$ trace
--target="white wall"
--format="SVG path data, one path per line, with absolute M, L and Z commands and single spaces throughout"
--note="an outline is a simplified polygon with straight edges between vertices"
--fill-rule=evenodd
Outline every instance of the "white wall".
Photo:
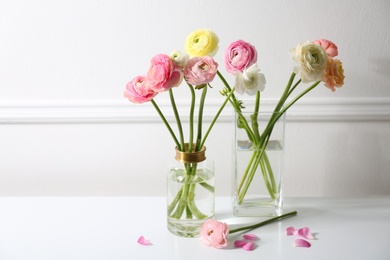
M 228 0 L 160 1 L 156 0 L 128 1 L 56 1 L 0 0 L 0 196 L 19 195 L 165 195 L 165 162 L 173 157 L 173 144 L 166 130 L 149 103 L 139 106 L 130 103 L 122 97 L 125 84 L 135 76 L 146 72 L 151 57 L 158 53 L 168 53 L 176 49 L 183 50 L 184 39 L 193 29 L 210 27 L 220 37 L 220 50 L 215 59 L 222 65 L 223 49 L 231 42 L 240 38 L 252 43 L 258 50 L 259 64 L 267 79 L 267 86 L 263 96 L 266 100 L 277 100 L 294 66 L 287 51 L 303 41 L 328 38 L 337 44 L 346 75 L 345 86 L 333 93 L 321 85 L 301 100 L 288 114 L 286 132 L 286 196 L 346 196 L 390 194 L 390 35 L 388 31 L 390 2 L 357 0 L 341 1 L 244 1 Z M 231 110 L 226 109 L 207 142 L 209 156 L 215 160 L 217 172 L 217 195 L 229 195 L 231 179 L 231 141 L 233 136 Z M 216 109 L 221 99 L 217 91 L 223 87 L 216 82 L 209 100 L 210 110 Z M 163 109 L 168 109 L 167 94 L 157 97 Z M 187 91 L 179 89 L 178 102 L 182 105 Z

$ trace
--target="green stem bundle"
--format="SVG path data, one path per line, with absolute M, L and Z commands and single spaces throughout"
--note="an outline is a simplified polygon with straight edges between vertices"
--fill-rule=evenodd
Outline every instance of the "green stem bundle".
M 204 136 L 202 136 L 202 130 L 203 114 L 206 96 L 207 96 L 207 84 L 203 88 L 202 93 L 199 101 L 197 129 L 196 141 L 194 143 L 194 120 L 196 96 L 195 90 L 192 85 L 188 84 L 191 94 L 191 99 L 189 115 L 189 141 L 187 147 L 184 141 L 184 137 L 182 125 L 172 89 L 169 90 L 171 104 L 178 128 L 179 136 L 179 140 L 176 136 L 168 121 L 160 109 L 156 102 L 152 99 L 152 103 L 168 130 L 175 143 L 178 150 L 182 152 L 199 152 L 203 147 L 210 132 L 230 98 L 234 91 L 234 89 L 227 94 L 227 96 L 211 122 Z M 200 182 L 199 185 L 195 184 L 196 178 L 198 178 L 197 173 L 198 163 L 194 162 L 183 162 L 185 171 L 183 184 L 182 186 L 168 206 L 168 216 L 177 219 L 181 219 L 185 213 L 186 219 L 203 219 L 208 217 L 199 210 L 195 202 L 195 195 L 197 186 L 201 187 L 209 192 L 214 193 L 214 187 L 204 182 Z
M 253 152 L 251 157 L 239 183 L 236 190 L 238 204 L 241 204 L 244 200 L 250 186 L 258 169 L 261 171 L 265 185 L 271 199 L 274 199 L 279 192 L 279 187 L 276 182 L 272 167 L 267 154 L 266 149 L 276 122 L 283 116 L 290 107 L 302 97 L 317 86 L 321 82 L 316 80 L 312 85 L 305 89 L 289 102 L 287 102 L 288 99 L 301 82 L 300 79 L 293 85 L 296 74 L 292 73 L 284 90 L 280 99 L 276 105 L 272 113 L 264 130 L 260 134 L 258 123 L 258 118 L 260 106 L 260 91 L 257 92 L 253 112 L 248 120 L 242 113 L 242 102 L 240 101 L 232 94 L 229 100 L 233 107 L 237 115 L 237 126 L 245 131 L 248 137 L 248 139 L 252 144 L 252 148 Z M 224 78 L 219 72 L 218 77 Z M 226 89 L 231 89 L 227 85 Z M 226 84 L 228 83 L 223 80 Z

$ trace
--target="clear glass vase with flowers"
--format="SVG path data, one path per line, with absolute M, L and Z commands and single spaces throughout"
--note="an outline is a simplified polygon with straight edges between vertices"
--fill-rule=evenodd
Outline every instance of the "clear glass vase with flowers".
M 338 47 L 329 40 L 322 39 L 311 42 L 307 42 L 300 44 L 291 50 L 292 59 L 297 63 L 280 98 L 264 124 L 263 128 L 260 128 L 261 102 L 261 93 L 264 89 L 265 83 L 265 78 L 256 65 L 257 59 L 257 52 L 254 46 L 244 41 L 239 40 L 229 45 L 225 52 L 225 66 L 227 71 L 235 75 L 235 93 L 231 94 L 232 89 L 220 73 L 218 74 L 225 84 L 225 88 L 222 94 L 229 97 L 229 101 L 236 113 L 236 131 L 243 131 L 246 136 L 245 140 L 236 140 L 236 147 L 245 147 L 246 152 L 250 154 L 247 161 L 238 160 L 236 155 L 234 171 L 233 192 L 233 207 L 235 216 L 274 216 L 283 214 L 283 172 L 275 172 L 273 162 L 269 159 L 275 142 L 279 144 L 277 149 L 284 149 L 281 140 L 273 140 L 272 135 L 280 119 L 284 117 L 287 110 L 306 94 L 315 88 L 322 82 L 332 91 L 344 84 L 344 72 L 341 61 L 333 57 L 338 55 Z M 236 94 L 247 94 L 255 97 L 254 105 L 252 111 L 246 109 L 243 101 L 238 99 Z M 299 90 L 299 84 L 309 84 L 309 86 Z M 243 168 L 236 166 L 239 164 L 244 164 Z M 300 79 L 295 80 L 298 74 Z M 276 160 L 279 164 L 281 159 Z M 251 114 L 246 117 L 246 113 Z
M 203 114 L 207 93 L 218 71 L 218 64 L 213 57 L 218 49 L 219 39 L 213 31 L 206 29 L 201 29 L 191 32 L 185 42 L 185 53 L 175 50 L 171 55 L 159 54 L 152 58 L 149 70 L 145 75 L 136 77 L 126 85 L 124 96 L 134 103 L 140 103 L 151 102 L 170 134 L 175 144 L 176 164 L 168 170 L 167 219 L 169 231 L 178 236 L 189 237 L 197 236 L 204 221 L 214 216 L 214 173 L 213 164 L 207 163 L 205 141 L 234 90 L 226 94 L 226 98 L 222 101 L 219 109 L 204 133 L 203 128 Z M 183 115 L 175 101 L 174 89 L 184 82 L 188 86 L 190 108 L 188 114 L 188 135 L 186 141 L 181 120 Z M 172 110 L 175 118 L 176 130 L 173 129 L 154 98 L 157 95 L 168 92 Z

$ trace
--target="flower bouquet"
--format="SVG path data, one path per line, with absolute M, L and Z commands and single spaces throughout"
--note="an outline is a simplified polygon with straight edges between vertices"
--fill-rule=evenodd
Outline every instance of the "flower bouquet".
M 202 29 L 192 32 L 185 41 L 185 48 L 186 54 L 176 50 L 169 56 L 165 54 L 158 54 L 152 58 L 150 67 L 146 75 L 136 77 L 126 85 L 124 96 L 134 103 L 140 103 L 151 102 L 167 128 L 176 146 L 176 156 L 177 164 L 172 167 L 168 174 L 168 188 L 167 203 L 168 229 L 174 234 L 187 237 L 197 236 L 204 221 L 214 216 L 214 172 L 213 165 L 206 164 L 205 143 L 210 132 L 234 90 L 225 93 L 226 97 L 206 131 L 203 133 L 203 112 L 208 91 L 218 71 L 218 64 L 213 58 L 218 49 L 219 40 L 216 34 L 209 30 Z M 184 81 L 188 88 L 190 108 L 188 113 L 189 131 L 188 140 L 185 139 L 182 123 L 182 116 L 175 102 L 174 89 Z M 175 132 L 156 102 L 155 95 L 168 92 L 177 128 Z M 194 118 L 197 110 L 197 122 Z M 195 136 L 195 123 L 197 132 Z
M 273 110 L 268 116 L 262 129 L 260 129 L 261 116 L 260 103 L 261 92 L 264 88 L 266 78 L 259 71 L 256 64 L 257 54 L 255 47 L 248 43 L 240 40 L 231 44 L 225 51 L 225 66 L 228 71 L 236 76 L 235 85 L 236 93 L 254 95 L 255 99 L 253 110 L 248 117 L 242 101 L 238 99 L 236 95 L 230 93 L 231 89 L 226 82 L 223 94 L 227 96 L 236 113 L 236 132 L 242 130 L 246 133 L 246 141 L 238 141 L 237 148 L 239 146 L 251 154 L 243 169 L 238 169 L 237 165 L 243 162 L 236 158 L 236 175 L 234 185 L 234 214 L 240 216 L 281 215 L 282 211 L 283 196 L 282 191 L 282 177 L 280 173 L 275 176 L 272 162 L 268 156 L 270 152 L 283 149 L 283 145 L 277 140 L 272 140 L 272 135 L 280 121 L 290 107 L 302 97 L 322 82 L 334 92 L 336 87 L 342 87 L 344 79 L 344 73 L 341 61 L 333 58 L 338 55 L 338 48 L 332 41 L 322 39 L 311 42 L 307 42 L 300 44 L 290 51 L 297 65 L 294 69 L 280 98 Z M 308 87 L 293 95 L 301 83 L 312 83 Z M 263 180 L 261 186 L 267 191 L 265 195 L 258 192 L 261 179 Z M 254 194 L 249 194 L 248 190 L 256 184 Z M 284 136 L 284 124 L 281 131 Z M 294 80 L 298 74 L 300 79 Z

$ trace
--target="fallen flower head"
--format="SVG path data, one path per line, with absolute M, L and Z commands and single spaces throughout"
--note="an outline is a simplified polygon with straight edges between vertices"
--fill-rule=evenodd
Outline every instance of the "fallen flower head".
M 200 232 L 200 238 L 203 243 L 209 246 L 216 248 L 226 248 L 228 243 L 227 241 L 227 237 L 229 233 L 229 226 L 225 223 L 219 222 L 213 219 L 209 219 L 204 223 Z
M 267 220 L 256 224 L 235 229 L 229 231 L 229 226 L 225 223 L 217 221 L 213 219 L 207 220 L 203 225 L 200 232 L 200 238 L 203 243 L 211 247 L 220 249 L 228 247 L 228 235 L 233 233 L 250 229 L 254 229 L 262 226 L 291 216 L 295 216 L 298 212 L 294 211 Z M 255 248 L 255 244 L 252 242 L 248 242 L 239 240 L 235 242 L 235 247 L 242 247 L 243 249 L 251 251 Z M 257 236 L 250 234 L 242 236 L 247 240 L 256 240 Z

